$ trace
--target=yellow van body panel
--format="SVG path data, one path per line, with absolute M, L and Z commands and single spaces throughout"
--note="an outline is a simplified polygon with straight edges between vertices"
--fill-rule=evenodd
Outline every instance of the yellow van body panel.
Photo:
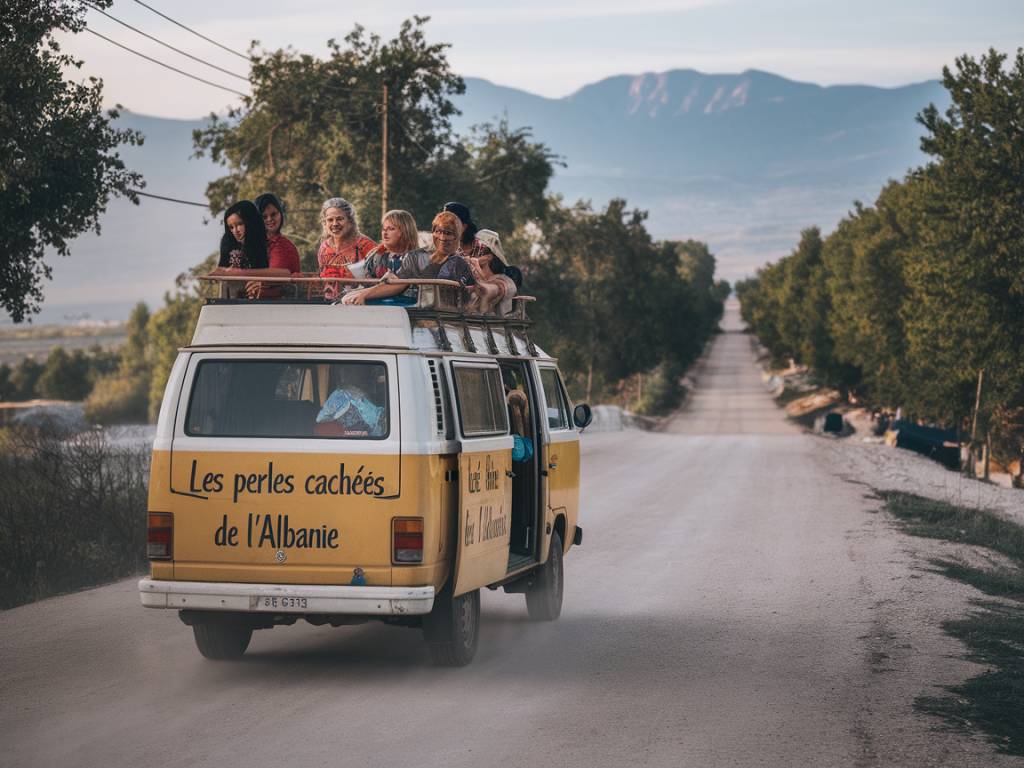
M 566 516 L 565 540 L 563 544 L 565 551 L 571 546 L 576 526 L 578 522 L 580 462 L 580 444 L 578 438 L 561 442 L 554 442 L 549 445 L 549 462 L 558 465 L 549 471 L 548 482 L 548 513 L 552 522 L 560 513 Z
M 363 569 L 368 586 L 442 586 L 447 577 L 453 552 L 456 455 L 392 455 L 347 453 L 231 452 L 173 451 L 154 451 L 151 474 L 149 510 L 173 513 L 173 562 L 153 562 L 153 577 L 187 581 L 298 584 L 349 584 L 356 567 Z M 392 562 L 392 519 L 399 517 L 423 517 L 423 563 L 399 564 Z
M 457 596 L 500 580 L 507 574 L 511 528 L 512 485 L 508 474 L 511 470 L 511 448 L 461 453 L 459 464 L 459 520 L 457 537 L 458 545 L 453 595 Z

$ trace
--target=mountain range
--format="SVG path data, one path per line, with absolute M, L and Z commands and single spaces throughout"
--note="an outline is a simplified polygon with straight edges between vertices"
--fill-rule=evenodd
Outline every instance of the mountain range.
M 599 205 L 616 196 L 650 212 L 649 228 L 657 238 L 704 239 L 718 258 L 720 275 L 734 281 L 793 248 L 803 227 L 818 225 L 828 232 L 857 200 L 872 202 L 884 183 L 927 161 L 918 147 L 922 130 L 914 117 L 931 102 L 944 109 L 949 97 L 936 80 L 891 89 L 856 85 L 822 87 L 751 69 L 738 74 L 705 74 L 690 69 L 660 73 L 614 76 L 586 86 L 565 98 L 547 98 L 469 77 L 465 93 L 454 100 L 462 113 L 453 122 L 458 133 L 506 115 L 512 127 L 525 126 L 564 161 L 552 181 L 552 190 L 570 201 L 583 198 Z M 74 242 L 71 259 L 57 261 L 41 321 L 54 321 L 88 312 L 92 317 L 123 317 L 135 299 L 155 303 L 172 285 L 174 276 L 215 248 L 220 229 L 205 210 L 146 198 L 139 207 L 115 200 L 103 218 L 101 236 L 85 235 Z M 128 165 L 143 172 L 149 193 L 202 202 L 206 183 L 223 172 L 207 159 L 191 158 L 191 134 L 204 120 L 171 120 L 123 112 L 120 124 L 143 131 L 146 144 L 121 151 Z

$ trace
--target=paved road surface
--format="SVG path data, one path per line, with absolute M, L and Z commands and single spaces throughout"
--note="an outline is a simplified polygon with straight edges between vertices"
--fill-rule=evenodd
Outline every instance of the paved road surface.
M 416 631 L 374 625 L 337 629 L 304 625 L 257 632 L 244 662 L 229 664 L 204 661 L 193 648 L 190 631 L 170 613 L 143 610 L 131 581 L 0 613 L 0 766 L 477 766 L 510 765 L 605 766 L 782 766 L 1001 765 L 980 740 L 937 730 L 938 723 L 913 711 L 914 698 L 976 670 L 955 659 L 958 648 L 937 630 L 956 588 L 920 570 L 907 542 L 882 522 L 861 487 L 841 480 L 816 449 L 822 440 L 789 427 L 766 394 L 732 308 L 705 364 L 690 404 L 661 435 L 633 432 L 585 436 L 585 546 L 569 553 L 564 616 L 552 625 L 528 623 L 522 596 L 486 593 L 480 653 L 472 666 L 459 671 L 432 668 Z

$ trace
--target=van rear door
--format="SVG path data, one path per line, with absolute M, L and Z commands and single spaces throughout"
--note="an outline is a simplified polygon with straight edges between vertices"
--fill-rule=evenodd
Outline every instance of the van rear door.
M 505 577 L 508 568 L 511 514 L 511 462 L 513 440 L 509 432 L 507 409 L 500 370 L 496 363 L 452 361 L 451 372 L 461 438 L 459 465 L 459 519 L 453 595 L 457 596 L 498 581 Z
M 191 355 L 178 405 L 171 454 L 171 491 L 174 532 L 174 579 L 181 580 L 265 583 L 349 584 L 355 567 L 363 568 L 367 584 L 391 585 L 390 517 L 386 500 L 400 495 L 400 432 L 396 356 L 375 354 L 235 353 L 204 352 Z

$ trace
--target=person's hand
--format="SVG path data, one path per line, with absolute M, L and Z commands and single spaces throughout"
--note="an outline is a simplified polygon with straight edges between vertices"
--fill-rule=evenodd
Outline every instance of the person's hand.
M 345 294 L 342 298 L 342 303 L 349 305 L 363 305 L 365 302 L 365 290 L 356 290 Z
M 262 291 L 262 284 L 257 281 L 250 281 L 245 284 L 245 290 L 248 298 L 253 299 L 260 298 Z
M 478 259 L 474 257 L 465 258 L 471 273 L 476 280 L 482 280 L 484 276 Z

